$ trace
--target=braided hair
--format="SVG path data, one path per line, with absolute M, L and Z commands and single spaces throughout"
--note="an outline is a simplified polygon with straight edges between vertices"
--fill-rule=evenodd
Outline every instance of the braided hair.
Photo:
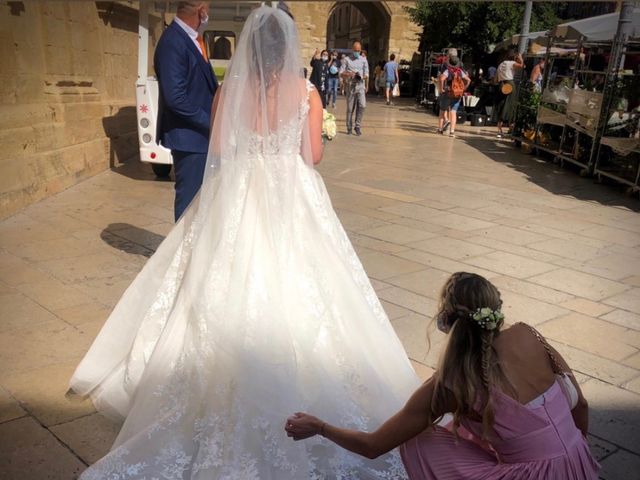
M 435 378 L 435 387 L 429 410 L 430 419 L 432 423 L 438 422 L 438 417 L 434 412 L 446 411 L 446 405 L 454 404 L 454 433 L 460 424 L 461 417 L 467 417 L 482 420 L 484 437 L 490 434 L 495 419 L 491 391 L 497 384 L 511 388 L 501 369 L 493 345 L 503 323 L 503 317 L 499 312 L 502 303 L 500 293 L 495 286 L 483 277 L 474 273 L 456 272 L 448 279 L 442 290 L 436 319 L 439 329 L 450 334 L 439 363 Z M 476 320 L 474 314 L 483 309 L 497 314 L 496 320 L 488 326 L 486 322 Z

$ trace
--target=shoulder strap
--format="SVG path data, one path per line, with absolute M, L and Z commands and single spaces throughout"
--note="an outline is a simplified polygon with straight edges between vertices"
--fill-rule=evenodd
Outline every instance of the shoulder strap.
M 557 359 L 550 346 L 544 337 L 533 327 L 523 322 L 518 323 L 528 328 L 531 333 L 535 336 L 545 349 L 549 358 L 554 373 L 558 374 L 563 373 L 563 369 L 559 363 Z

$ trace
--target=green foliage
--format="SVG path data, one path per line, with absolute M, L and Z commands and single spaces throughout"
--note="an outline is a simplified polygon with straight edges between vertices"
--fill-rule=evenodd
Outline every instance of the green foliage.
M 514 127 L 514 133 L 517 135 L 521 135 L 526 131 L 535 128 L 537 116 L 538 105 L 540 104 L 541 94 L 535 90 L 530 82 L 523 82 L 520 87 L 517 107 L 515 116 Z
M 427 0 L 417 0 L 415 7 L 408 7 L 407 11 L 414 22 L 423 27 L 423 41 L 429 48 L 440 49 L 449 46 L 456 46 L 471 54 L 476 59 L 488 51 L 489 47 L 520 31 L 524 10 L 524 3 L 520 2 L 435 2 Z M 535 2 L 533 7 L 530 31 L 547 29 L 560 22 L 558 16 L 567 6 L 563 2 Z

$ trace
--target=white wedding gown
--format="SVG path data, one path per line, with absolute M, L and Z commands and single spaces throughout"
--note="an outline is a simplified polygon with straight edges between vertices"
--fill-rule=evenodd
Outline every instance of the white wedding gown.
M 79 394 L 90 394 L 98 409 L 127 418 L 111 451 L 83 474 L 81 479 L 199 479 L 260 480 L 319 479 L 393 479 L 406 477 L 398 455 L 394 452 L 372 461 L 351 454 L 320 437 L 294 443 L 283 430 L 286 417 L 298 411 L 305 411 L 342 426 L 371 431 L 400 408 L 420 383 L 334 211 L 320 176 L 300 157 L 301 143 L 309 109 L 308 96 L 303 94 L 296 117 L 278 125 L 276 147 L 272 139 L 254 132 L 228 137 L 231 150 L 238 152 L 240 142 L 248 148 L 205 179 L 201 192 L 122 297 L 72 379 L 71 386 Z M 233 98 L 232 85 L 225 92 Z

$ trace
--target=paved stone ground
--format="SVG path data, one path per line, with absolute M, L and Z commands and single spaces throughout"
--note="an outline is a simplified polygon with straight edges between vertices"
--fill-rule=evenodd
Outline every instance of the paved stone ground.
M 428 352 L 424 334 L 441 285 L 450 273 L 460 270 L 480 272 L 497 284 L 503 293 L 508 319 L 533 323 L 550 338 L 577 372 L 591 406 L 591 446 L 603 465 L 603 479 L 635 479 L 640 469 L 640 219 L 640 202 L 626 198 L 619 192 L 519 152 L 478 129 L 462 126 L 456 139 L 434 135 L 435 118 L 408 105 L 385 107 L 373 100 L 366 114 L 365 135 L 361 138 L 341 136 L 329 145 L 321 170 L 336 208 L 419 374 L 426 377 L 433 371 L 440 338 L 432 336 L 434 347 Z M 146 165 L 132 163 L 91 179 L 0 222 L 0 479 L 71 479 L 108 450 L 119 426 L 97 414 L 89 403 L 65 399 L 68 379 L 119 297 L 172 226 L 173 183 L 155 180 Z

